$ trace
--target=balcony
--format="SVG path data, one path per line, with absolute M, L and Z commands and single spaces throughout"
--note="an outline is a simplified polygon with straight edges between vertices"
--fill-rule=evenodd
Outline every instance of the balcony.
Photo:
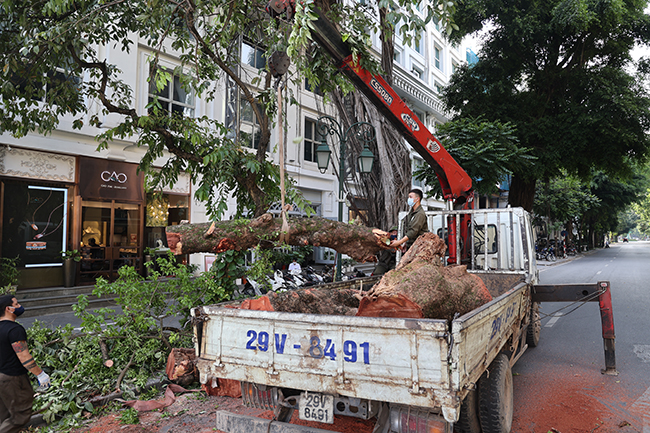
M 413 109 L 426 112 L 433 116 L 440 122 L 445 122 L 449 120 L 448 113 L 444 110 L 444 106 L 442 102 L 431 88 L 427 86 L 424 82 L 418 79 L 411 74 L 406 72 L 402 67 L 396 64 L 393 73 L 393 88 L 404 101 Z

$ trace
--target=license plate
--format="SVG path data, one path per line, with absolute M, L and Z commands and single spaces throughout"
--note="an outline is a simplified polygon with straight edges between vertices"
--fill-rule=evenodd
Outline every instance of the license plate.
M 299 408 L 299 418 L 303 420 L 314 421 L 331 424 L 334 422 L 334 415 L 333 411 L 334 403 L 334 397 L 330 395 L 326 395 L 315 393 L 303 392 L 300 397 Z

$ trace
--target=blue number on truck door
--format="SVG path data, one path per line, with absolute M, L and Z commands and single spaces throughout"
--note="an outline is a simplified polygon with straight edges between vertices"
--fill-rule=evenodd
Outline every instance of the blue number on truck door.
M 330 339 L 325 339 L 324 345 L 319 336 L 311 336 L 307 350 L 310 357 L 317 359 L 328 358 L 331 360 L 335 360 L 337 356 L 336 344 Z M 343 344 L 343 355 L 346 362 L 356 363 L 360 354 L 364 364 L 370 364 L 369 356 L 370 348 L 369 342 L 358 343 L 352 340 L 346 340 Z M 270 345 L 270 337 L 269 333 L 264 331 L 258 332 L 254 330 L 248 330 L 247 333 L 248 340 L 246 344 L 246 349 L 257 350 L 264 352 L 268 352 Z M 287 340 L 287 334 L 278 334 L 274 334 L 275 352 L 279 354 L 284 354 Z M 299 350 L 302 348 L 300 344 L 293 344 L 293 348 Z

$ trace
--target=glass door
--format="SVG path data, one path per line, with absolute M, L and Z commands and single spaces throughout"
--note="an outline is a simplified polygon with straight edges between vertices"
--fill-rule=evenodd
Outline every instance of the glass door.
M 140 205 L 116 202 L 82 201 L 82 232 L 80 249 L 82 256 L 80 271 L 80 284 L 93 284 L 99 276 L 111 281 L 116 279 L 119 268 L 125 265 L 134 266 L 139 273 L 140 267 L 139 251 L 141 247 L 140 220 Z

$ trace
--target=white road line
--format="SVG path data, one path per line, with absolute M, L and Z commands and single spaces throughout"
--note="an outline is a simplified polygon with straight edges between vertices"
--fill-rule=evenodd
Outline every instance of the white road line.
M 551 319 L 545 324 L 545 327 L 553 327 L 555 323 L 559 320 L 562 315 L 563 317 L 563 313 L 559 312 L 560 313 L 555 313 Z
M 602 273 L 602 269 L 601 271 L 598 271 L 596 275 L 601 274 Z
M 633 351 L 642 361 L 646 363 L 650 363 L 650 345 L 634 345 L 633 350 Z

